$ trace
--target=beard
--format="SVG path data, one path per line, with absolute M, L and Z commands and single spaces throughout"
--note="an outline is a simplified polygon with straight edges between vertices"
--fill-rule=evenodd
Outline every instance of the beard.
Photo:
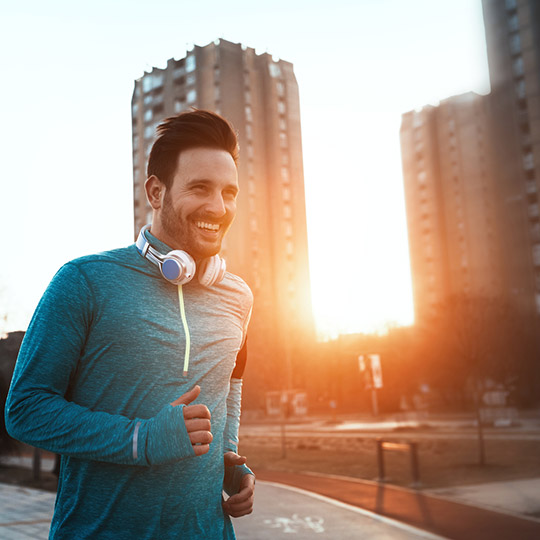
M 210 242 L 204 240 L 199 232 L 195 223 L 198 220 L 205 221 L 212 221 L 212 218 L 201 216 L 183 216 L 180 210 L 174 208 L 169 191 L 167 190 L 164 196 L 160 217 L 161 225 L 168 238 L 171 243 L 170 247 L 174 249 L 179 249 L 187 252 L 197 261 L 218 254 L 221 248 L 222 239 L 230 225 L 221 224 L 220 235 L 215 241 Z

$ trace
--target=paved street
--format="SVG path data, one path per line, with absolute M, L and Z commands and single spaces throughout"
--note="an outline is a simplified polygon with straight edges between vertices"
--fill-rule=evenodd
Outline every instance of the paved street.
M 435 539 L 439 537 L 420 530 L 376 515 L 353 506 L 286 486 L 270 483 L 258 482 L 256 509 L 252 515 L 234 521 L 238 540 L 272 540 L 282 538 L 294 538 L 300 540 L 317 538 L 348 540 L 359 539 L 390 539 L 395 540 L 418 539 Z
M 433 539 L 438 537 L 422 531 L 375 515 L 357 508 L 285 486 L 280 486 L 264 482 L 258 482 L 256 511 L 250 516 L 234 520 L 238 540 L 265 540 L 284 538 L 290 538 L 291 534 L 298 540 L 321 538 L 348 540 L 356 538 L 405 540 L 418 538 Z M 53 509 L 55 495 L 48 492 L 0 484 L 0 540 L 19 540 L 44 539 L 48 537 L 49 524 Z

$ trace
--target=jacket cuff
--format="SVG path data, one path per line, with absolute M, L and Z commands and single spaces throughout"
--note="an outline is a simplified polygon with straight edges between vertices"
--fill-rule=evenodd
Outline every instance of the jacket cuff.
M 225 467 L 225 472 L 223 486 L 224 491 L 230 496 L 234 495 L 240 491 L 241 482 L 244 475 L 249 474 L 255 476 L 251 469 L 244 464 L 235 466 Z
M 153 418 L 147 420 L 147 432 L 145 448 L 145 452 L 146 460 L 149 465 L 157 465 L 171 463 L 187 457 L 193 457 L 195 454 L 185 424 L 183 413 L 184 405 L 173 406 L 168 404 Z

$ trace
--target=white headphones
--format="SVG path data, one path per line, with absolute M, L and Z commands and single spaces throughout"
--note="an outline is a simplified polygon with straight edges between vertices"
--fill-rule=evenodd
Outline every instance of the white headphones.
M 150 223 L 141 229 L 136 242 L 136 246 L 141 255 L 159 267 L 161 273 L 166 280 L 176 285 L 182 285 L 192 280 L 196 272 L 196 265 L 194 259 L 187 252 L 180 250 L 173 250 L 164 256 L 151 246 L 146 239 L 145 232 L 150 229 Z M 225 260 L 220 258 L 217 254 L 203 260 L 200 265 L 198 279 L 203 286 L 209 287 L 222 280 L 226 272 L 226 265 Z

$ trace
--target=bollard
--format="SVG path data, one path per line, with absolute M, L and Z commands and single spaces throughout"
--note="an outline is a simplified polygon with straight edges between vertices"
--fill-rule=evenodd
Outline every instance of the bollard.
M 418 453 L 418 443 L 414 442 L 404 442 L 386 441 L 383 439 L 376 439 L 377 447 L 378 477 L 378 482 L 385 482 L 384 450 L 409 451 L 410 453 L 412 481 L 411 486 L 415 488 L 420 487 L 420 479 Z
M 384 482 L 385 480 L 384 460 L 383 451 L 383 442 L 381 439 L 377 439 L 376 444 L 377 442 L 377 452 L 378 474 L 378 482 Z

